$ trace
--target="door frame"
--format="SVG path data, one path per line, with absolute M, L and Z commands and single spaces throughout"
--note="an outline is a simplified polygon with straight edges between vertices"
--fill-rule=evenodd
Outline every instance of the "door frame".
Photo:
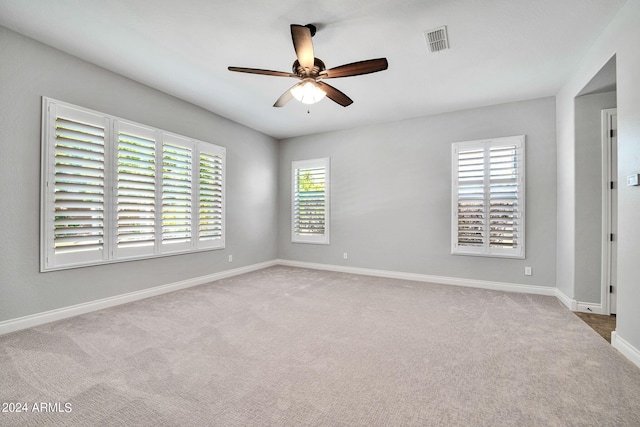
M 617 267 L 611 265 L 611 260 L 612 246 L 615 242 L 611 240 L 612 226 L 612 193 L 611 182 L 617 191 L 618 186 L 617 171 L 612 171 L 611 134 L 613 117 L 617 118 L 617 108 L 611 108 L 601 110 L 602 172 L 602 246 L 601 254 L 602 258 L 601 277 L 601 314 L 607 315 L 611 315 L 611 298 L 610 289 L 612 273 L 612 269 Z M 617 236 L 613 236 L 614 240 L 617 240 Z M 617 295 L 617 289 L 614 290 Z

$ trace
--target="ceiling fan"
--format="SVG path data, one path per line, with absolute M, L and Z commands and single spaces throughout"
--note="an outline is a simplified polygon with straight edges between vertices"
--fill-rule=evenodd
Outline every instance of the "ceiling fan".
M 297 59 L 293 62 L 292 73 L 260 69 L 237 67 L 227 67 L 231 71 L 274 76 L 298 78 L 300 81 L 288 90 L 275 102 L 274 107 L 282 107 L 294 97 L 305 104 L 312 104 L 318 102 L 325 96 L 344 107 L 354 103 L 346 94 L 321 80 L 327 79 L 354 76 L 382 71 L 388 69 L 388 63 L 386 58 L 371 59 L 347 64 L 326 70 L 324 62 L 315 56 L 312 42 L 312 38 L 316 32 L 316 27 L 312 24 L 302 26 L 293 24 L 291 28 L 292 39 Z

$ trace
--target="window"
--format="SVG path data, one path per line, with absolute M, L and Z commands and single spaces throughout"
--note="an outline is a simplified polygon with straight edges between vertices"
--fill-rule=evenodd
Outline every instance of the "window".
M 330 162 L 329 158 L 292 162 L 292 242 L 303 243 L 329 244 L 329 199 L 330 177 Z
M 488 140 L 454 143 L 452 147 L 452 254 L 523 258 L 525 254 L 524 234 L 525 228 L 524 216 L 525 210 L 525 163 L 524 159 L 525 143 L 525 136 L 516 136 Z
M 41 270 L 45 271 L 210 249 L 224 248 L 224 182 L 225 148 L 167 132 L 43 97 L 42 211 Z

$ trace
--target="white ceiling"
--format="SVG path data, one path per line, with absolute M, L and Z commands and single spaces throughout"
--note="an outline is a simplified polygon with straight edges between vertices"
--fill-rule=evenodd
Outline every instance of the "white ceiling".
M 519 100 L 555 95 L 588 49 L 626 0 L 232 0 L 0 0 L 0 24 L 30 37 L 277 138 L 283 138 Z M 390 69 L 379 73 L 331 80 L 331 84 L 351 97 L 355 103 L 345 108 L 326 99 L 310 108 L 294 100 L 282 108 L 271 107 L 277 98 L 295 83 L 295 79 L 229 72 L 228 65 L 290 72 L 295 57 L 288 25 L 315 23 L 319 30 L 313 40 L 316 55 L 330 68 L 347 63 L 386 56 Z M 446 24 L 451 50 L 429 54 L 423 32 Z

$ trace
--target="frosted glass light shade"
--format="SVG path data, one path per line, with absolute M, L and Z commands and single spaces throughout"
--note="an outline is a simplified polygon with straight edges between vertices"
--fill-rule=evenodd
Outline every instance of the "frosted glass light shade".
M 318 102 L 324 98 L 326 94 L 313 80 L 309 80 L 300 85 L 296 86 L 290 90 L 295 99 L 305 104 L 313 104 Z

